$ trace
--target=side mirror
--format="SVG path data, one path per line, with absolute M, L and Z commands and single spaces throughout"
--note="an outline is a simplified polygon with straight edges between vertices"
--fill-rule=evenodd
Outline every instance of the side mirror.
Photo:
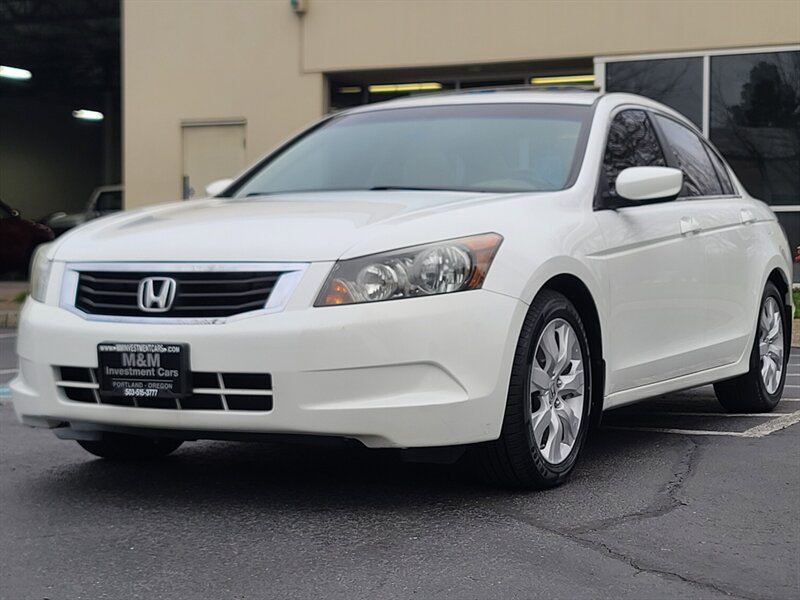
M 635 202 L 662 201 L 675 199 L 679 194 L 683 185 L 683 174 L 679 169 L 664 167 L 651 167 L 642 166 L 627 168 L 620 172 L 615 181 L 616 193 L 623 199 Z
M 21 215 L 20 211 L 16 209 L 12 209 L 11 212 L 11 216 L 15 218 L 20 217 Z
M 208 185 L 205 190 L 208 197 L 212 197 L 216 196 L 224 191 L 233 181 L 233 179 L 221 179 L 213 182 Z

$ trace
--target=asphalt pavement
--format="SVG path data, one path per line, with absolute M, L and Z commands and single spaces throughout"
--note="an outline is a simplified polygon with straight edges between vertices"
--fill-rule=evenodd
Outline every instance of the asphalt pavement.
M 9 600 L 331 598 L 569 598 L 798 598 L 800 583 L 800 355 L 794 354 L 785 399 L 774 414 L 730 417 L 721 412 L 707 387 L 608 413 L 602 429 L 593 434 L 571 482 L 548 492 L 530 493 L 493 489 L 476 483 L 463 466 L 406 464 L 394 452 L 214 442 L 190 442 L 160 464 L 115 464 L 90 457 L 73 442 L 59 441 L 51 432 L 19 426 L 4 395 L 3 372 L 14 369 L 12 332 L 0 330 L 0 598 Z

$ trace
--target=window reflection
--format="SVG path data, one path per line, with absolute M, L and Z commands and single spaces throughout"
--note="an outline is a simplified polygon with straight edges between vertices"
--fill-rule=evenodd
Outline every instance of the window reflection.
M 614 62 L 606 64 L 606 90 L 610 92 L 626 92 L 639 94 L 651 98 L 675 109 L 695 123 L 698 127 L 702 127 L 702 57 Z
M 711 81 L 710 138 L 729 162 L 740 180 L 750 194 L 772 204 L 800 204 L 800 51 L 717 56 L 711 56 Z

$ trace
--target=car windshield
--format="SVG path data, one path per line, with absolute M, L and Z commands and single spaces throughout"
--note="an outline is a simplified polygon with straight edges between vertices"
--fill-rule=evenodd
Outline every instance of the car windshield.
M 591 114 L 589 105 L 521 104 L 478 104 L 389 109 L 334 117 L 294 141 L 267 159 L 224 195 L 235 197 L 313 191 L 394 189 L 447 190 L 483 192 L 516 192 L 561 190 L 573 184 L 583 157 Z
M 100 212 L 109 212 L 122 210 L 122 192 L 118 190 L 112 190 L 101 192 L 96 201 L 96 210 Z

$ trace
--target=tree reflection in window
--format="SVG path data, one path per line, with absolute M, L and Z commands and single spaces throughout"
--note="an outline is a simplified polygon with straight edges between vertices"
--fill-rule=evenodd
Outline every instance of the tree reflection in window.
M 683 114 L 699 127 L 702 126 L 702 59 L 698 57 L 657 59 L 632 61 L 610 62 L 606 65 L 606 92 L 626 92 L 638 94 L 651 98 L 673 108 Z
M 656 120 L 666 139 L 665 144 L 669 146 L 684 176 L 684 183 L 681 196 L 685 197 L 700 196 L 714 196 L 722 194 L 722 189 L 715 169 L 703 145 L 698 136 L 683 125 L 669 118 L 657 115 Z
M 731 165 L 737 176 L 751 195 L 773 204 L 800 204 L 800 51 L 718 56 L 711 57 L 711 84 L 710 137 Z
M 619 173 L 626 168 L 637 166 L 666 166 L 663 153 L 648 117 L 644 111 L 638 110 L 627 110 L 615 115 L 609 130 L 603 166 L 608 195 L 616 196 L 615 181 Z

